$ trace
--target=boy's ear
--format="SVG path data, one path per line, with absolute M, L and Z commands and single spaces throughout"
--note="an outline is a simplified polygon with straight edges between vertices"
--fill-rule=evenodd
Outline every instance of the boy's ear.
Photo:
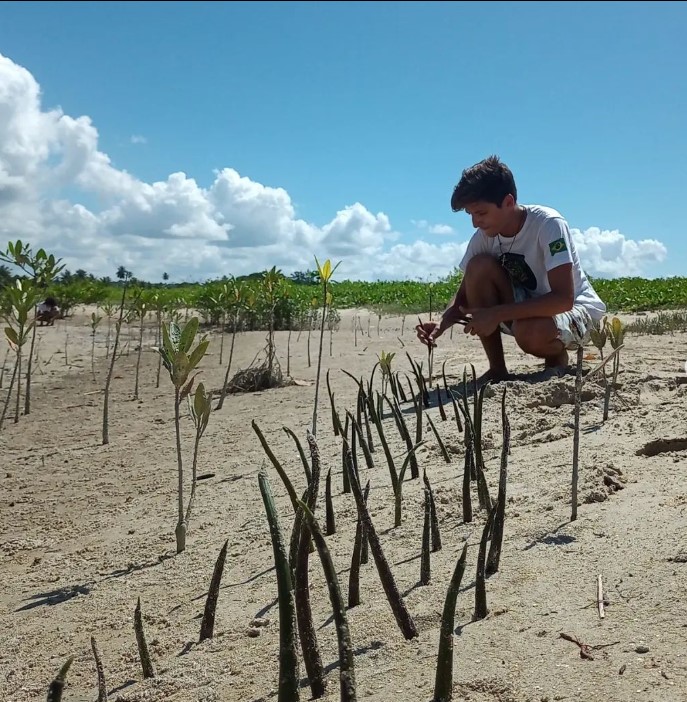
M 513 207 L 515 204 L 515 199 L 512 194 L 507 194 L 509 195 L 506 195 L 502 202 L 500 207 L 502 208 L 506 208 Z

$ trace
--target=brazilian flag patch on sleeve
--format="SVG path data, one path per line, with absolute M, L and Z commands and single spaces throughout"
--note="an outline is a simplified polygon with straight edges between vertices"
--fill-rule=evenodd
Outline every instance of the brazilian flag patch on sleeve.
M 564 238 L 561 238 L 549 243 L 549 249 L 552 256 L 567 250 L 567 246 Z

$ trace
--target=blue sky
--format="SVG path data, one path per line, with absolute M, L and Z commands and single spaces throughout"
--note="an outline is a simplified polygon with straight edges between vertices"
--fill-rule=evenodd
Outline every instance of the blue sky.
M 544 204 L 560 210 L 575 230 L 586 269 L 599 276 L 637 274 L 649 277 L 687 274 L 687 247 L 681 218 L 687 156 L 687 49 L 682 35 L 687 15 L 686 3 L 664 2 L 420 2 L 240 3 L 8 2 L 0 4 L 0 54 L 5 59 L 0 105 L 15 121 L 0 120 L 0 188 L 12 179 L 11 197 L 0 193 L 3 238 L 21 235 L 62 255 L 70 264 L 104 275 L 120 260 L 141 277 L 157 279 L 165 269 L 175 278 L 199 279 L 279 265 L 285 270 L 308 268 L 314 256 L 341 259 L 346 277 L 438 278 L 457 264 L 472 231 L 468 215 L 451 213 L 448 199 L 462 169 L 495 152 L 515 173 L 521 202 Z

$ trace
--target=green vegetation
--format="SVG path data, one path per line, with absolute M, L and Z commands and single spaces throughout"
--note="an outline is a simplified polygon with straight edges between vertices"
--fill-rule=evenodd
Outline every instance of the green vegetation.
M 269 329 L 273 323 L 273 330 L 297 329 L 307 331 L 320 324 L 319 311 L 329 303 L 322 299 L 323 283 L 318 270 L 293 273 L 287 277 L 277 268 L 244 276 L 228 277 L 203 283 L 149 283 L 132 278 L 129 282 L 139 290 L 150 290 L 156 301 L 155 307 L 168 312 L 196 309 L 206 323 L 229 325 L 230 331 L 239 324 L 237 312 L 241 308 L 240 329 Z M 437 281 L 327 281 L 327 290 L 338 309 L 358 307 L 369 309 L 378 315 L 393 314 L 441 313 L 450 301 L 461 281 L 461 272 L 455 268 L 452 273 Z M 614 279 L 593 278 L 592 283 L 611 313 L 687 308 L 687 277 L 655 278 L 625 277 Z M 117 271 L 115 280 L 108 277 L 98 279 L 82 270 L 73 273 L 64 270 L 45 287 L 45 293 L 56 297 L 65 315 L 69 315 L 75 306 L 83 304 L 97 304 L 105 311 L 108 305 L 115 305 L 120 301 L 125 270 Z M 2 266 L 0 278 L 0 290 L 9 286 L 27 272 Z M 264 294 L 265 280 L 274 277 L 271 297 Z M 246 300 L 254 300 L 252 305 L 245 304 Z M 235 289 L 239 291 L 239 298 L 235 298 Z

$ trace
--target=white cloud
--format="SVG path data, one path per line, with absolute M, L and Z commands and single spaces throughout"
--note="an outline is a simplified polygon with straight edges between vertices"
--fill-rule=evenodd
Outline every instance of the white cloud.
M 130 137 L 130 142 L 135 145 L 140 144 L 147 144 L 148 142 L 147 138 L 144 136 L 135 134 Z
M 383 279 L 433 279 L 450 273 L 462 257 L 467 244 L 450 241 L 439 245 L 421 240 L 403 244 L 385 212 L 372 213 L 361 202 L 343 203 L 330 221 L 319 226 L 299 218 L 289 193 L 283 188 L 262 184 L 228 167 L 217 171 L 211 184 L 204 188 L 184 172 L 172 173 L 161 181 L 149 183 L 113 166 L 110 157 L 99 149 L 97 128 L 87 116 L 74 117 L 42 106 L 39 85 L 28 71 L 0 54 L 0 241 L 19 238 L 46 249 L 62 258 L 71 270 L 82 268 L 100 276 L 112 276 L 121 264 L 142 279 L 159 280 L 164 271 L 174 280 L 205 280 L 228 274 L 244 274 L 276 265 L 286 272 L 314 267 L 314 256 L 342 261 L 336 278 Z M 575 237 L 590 274 L 612 274 L 643 269 L 644 265 L 665 258 L 665 248 L 660 242 L 628 241 L 620 233 L 590 230 Z M 453 233 L 451 226 L 419 220 L 412 224 L 425 233 L 446 236 Z M 130 143 L 145 143 L 145 137 L 133 135 Z
M 570 229 L 583 267 L 587 273 L 593 276 L 611 278 L 615 277 L 652 275 L 652 264 L 662 263 L 666 258 L 668 253 L 664 244 L 654 239 L 649 239 L 637 241 L 628 239 L 616 229 L 612 231 L 591 227 L 582 232 L 578 229 Z
M 429 233 L 433 234 L 442 235 L 450 235 L 454 233 L 454 230 L 451 226 L 443 224 L 430 225 L 428 229 Z
M 411 220 L 411 223 L 419 229 L 427 231 L 431 234 L 440 235 L 450 235 L 455 233 L 455 230 L 450 225 L 442 224 L 430 224 L 427 220 L 421 219 L 423 220 Z

